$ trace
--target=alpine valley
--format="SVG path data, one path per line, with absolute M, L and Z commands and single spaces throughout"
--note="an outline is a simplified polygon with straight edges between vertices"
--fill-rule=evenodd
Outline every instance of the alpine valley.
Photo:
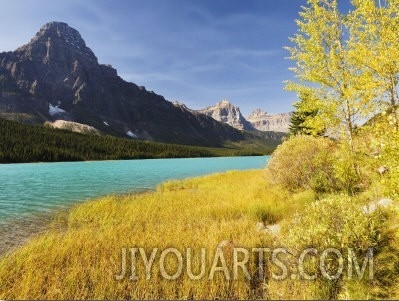
M 43 26 L 30 42 L 11 52 L 0 53 L 0 118 L 27 124 L 46 124 L 56 128 L 64 128 L 94 134 L 105 134 L 117 137 L 196 146 L 221 147 L 228 145 L 261 145 L 273 147 L 280 143 L 285 131 L 270 127 L 258 128 L 262 130 L 261 134 L 256 125 L 238 116 L 236 122 L 230 122 L 204 110 L 197 111 L 189 109 L 184 105 L 167 101 L 164 97 L 135 84 L 123 80 L 111 65 L 99 64 L 98 59 L 82 38 L 78 31 L 61 22 L 50 22 Z M 263 124 L 258 115 L 257 124 Z M 290 121 L 286 118 L 285 123 Z

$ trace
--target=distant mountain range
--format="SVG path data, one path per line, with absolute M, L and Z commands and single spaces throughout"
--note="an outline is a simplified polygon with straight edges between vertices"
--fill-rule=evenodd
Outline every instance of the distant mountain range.
M 225 123 L 237 129 L 241 130 L 252 131 L 256 130 L 261 131 L 288 132 L 291 119 L 292 113 L 275 114 L 269 114 L 259 109 L 254 110 L 246 119 L 241 113 L 240 108 L 235 106 L 226 100 L 222 100 L 215 105 L 197 111 L 211 117 L 218 121 Z
M 292 112 L 287 113 L 275 114 L 270 114 L 260 109 L 255 109 L 246 119 L 251 123 L 253 127 L 260 131 L 268 131 L 285 132 L 289 132 L 289 127 L 291 122 Z
M 183 105 L 176 105 L 157 94 L 133 83 L 126 82 L 117 75 L 117 71 L 109 65 L 99 64 L 96 56 L 86 45 L 78 31 L 61 22 L 50 22 L 43 26 L 30 42 L 14 51 L 0 53 L 0 118 L 35 124 L 51 123 L 57 120 L 66 120 L 55 127 L 78 128 L 77 123 L 89 126 L 87 129 L 117 136 L 171 143 L 208 146 L 222 146 L 228 141 L 240 143 L 260 137 L 240 130 L 252 130 L 251 123 L 245 120 L 237 108 L 232 106 L 224 120 L 222 112 L 209 115 L 205 110 L 197 111 L 191 110 Z M 281 139 L 281 136 L 270 135 L 270 140 Z M 272 127 L 262 127 L 267 131 Z

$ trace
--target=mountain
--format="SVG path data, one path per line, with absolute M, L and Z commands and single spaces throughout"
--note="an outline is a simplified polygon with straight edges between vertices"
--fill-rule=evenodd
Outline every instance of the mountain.
M 216 120 L 222 122 L 240 130 L 270 132 L 288 132 L 292 113 L 274 114 L 276 115 L 269 114 L 259 109 L 254 110 L 246 119 L 241 113 L 239 107 L 235 106 L 226 100 L 222 100 L 215 105 L 197 111 L 211 117 Z
M 273 114 L 269 114 L 261 109 L 256 109 L 246 118 L 251 123 L 253 127 L 260 131 L 288 132 L 291 119 L 292 113 Z
M 244 118 L 240 111 L 240 109 L 232 104 L 227 100 L 223 100 L 214 105 L 198 111 L 199 112 L 206 115 L 211 117 L 216 120 L 229 125 L 237 129 L 241 130 L 245 130 L 249 131 L 253 129 L 252 125 Z
M 100 64 L 92 50 L 88 48 L 78 31 L 61 22 L 50 22 L 43 26 L 30 42 L 12 52 L 0 52 L 0 117 L 26 123 L 37 123 L 52 122 L 59 119 L 89 125 L 103 132 L 117 136 L 137 138 L 161 142 L 209 146 L 223 146 L 226 141 L 245 142 L 249 135 L 200 113 L 192 111 L 183 106 L 176 106 L 163 97 L 134 84 L 123 80 L 112 66 Z

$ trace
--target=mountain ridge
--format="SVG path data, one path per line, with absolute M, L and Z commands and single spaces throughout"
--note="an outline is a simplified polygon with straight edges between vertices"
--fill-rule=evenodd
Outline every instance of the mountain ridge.
M 292 112 L 275 114 L 270 114 L 263 110 L 258 108 L 248 115 L 247 120 L 251 123 L 253 127 L 260 131 L 271 131 L 282 132 L 286 133 L 289 131 L 289 127 L 291 122 Z
M 85 124 L 112 135 L 125 137 L 129 136 L 152 141 L 193 145 L 214 146 L 222 146 L 227 141 L 239 142 L 248 139 L 244 133 L 225 124 L 217 122 L 212 118 L 191 110 L 185 107 L 177 107 L 163 97 L 136 84 L 124 81 L 110 65 L 99 64 L 96 56 L 86 44 L 78 31 L 61 22 L 49 22 L 43 26 L 29 42 L 13 52 L 0 52 L 0 117 L 27 123 L 35 123 L 53 122 L 58 119 Z
M 242 114 L 239 107 L 232 104 L 227 100 L 225 99 L 220 101 L 216 104 L 196 111 L 211 117 L 220 122 L 222 122 L 240 130 L 270 132 L 278 132 L 287 133 L 289 130 L 289 126 L 292 114 L 293 113 L 270 114 L 260 109 L 255 109 L 246 119 Z

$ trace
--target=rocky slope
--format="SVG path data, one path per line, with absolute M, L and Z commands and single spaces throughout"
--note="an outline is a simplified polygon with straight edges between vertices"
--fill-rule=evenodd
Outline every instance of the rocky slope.
M 163 97 L 122 79 L 117 75 L 117 71 L 109 65 L 99 64 L 96 56 L 86 45 L 79 32 L 64 23 L 52 22 L 43 26 L 30 42 L 14 51 L 0 53 L 0 117 L 31 123 L 39 123 L 61 119 L 89 125 L 106 133 L 118 136 L 132 137 L 163 142 L 211 146 L 220 146 L 226 141 L 244 141 L 248 138 L 241 132 L 225 124 L 219 123 L 212 118 L 192 111 L 184 107 L 174 105 Z
M 70 121 L 62 120 L 57 120 L 54 122 L 45 122 L 45 126 L 52 128 L 67 130 L 74 132 L 86 134 L 100 134 L 98 130 L 91 126 Z
M 198 111 L 199 112 L 211 117 L 216 120 L 222 122 L 240 130 L 245 130 L 249 131 L 254 129 L 252 125 L 244 118 L 240 111 L 239 107 L 237 107 L 232 104 L 227 100 L 223 100 L 214 105 Z
M 260 131 L 288 132 L 292 113 L 273 114 L 269 114 L 261 109 L 256 109 L 246 118 L 252 125 L 256 129 Z

